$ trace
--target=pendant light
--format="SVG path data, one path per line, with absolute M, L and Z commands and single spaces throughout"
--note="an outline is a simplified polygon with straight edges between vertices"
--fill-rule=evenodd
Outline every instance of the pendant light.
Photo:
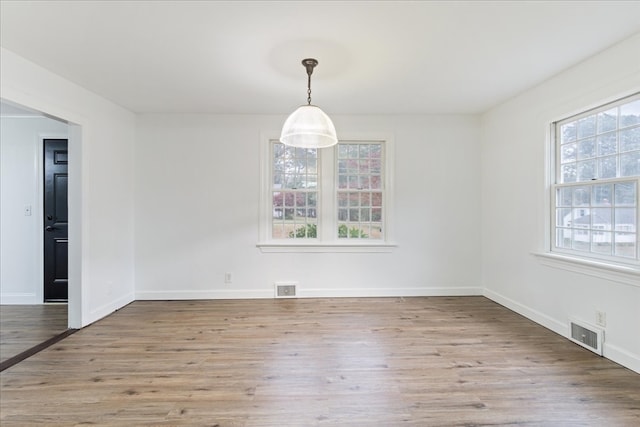
M 311 58 L 302 60 L 302 64 L 306 69 L 308 77 L 307 104 L 299 107 L 287 118 L 283 126 L 280 139 L 282 143 L 289 146 L 307 148 L 323 148 L 332 146 L 338 143 L 335 128 L 330 118 L 318 107 L 311 104 L 311 77 L 314 67 L 318 65 L 318 60 Z

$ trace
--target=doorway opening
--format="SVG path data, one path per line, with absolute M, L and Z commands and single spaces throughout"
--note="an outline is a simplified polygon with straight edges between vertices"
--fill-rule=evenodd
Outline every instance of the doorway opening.
M 82 327 L 81 286 L 81 189 L 80 182 L 82 125 L 33 105 L 29 105 L 33 100 L 29 98 L 26 103 L 2 98 L 0 102 L 0 118 L 3 122 L 3 141 L 15 140 L 14 136 L 8 137 L 4 132 L 12 127 L 4 126 L 10 116 L 21 130 L 37 122 L 45 123 L 45 127 L 31 134 L 28 147 L 19 146 L 20 150 L 32 150 L 28 154 L 30 160 L 4 167 L 10 160 L 3 150 L 3 166 L 0 170 L 0 181 L 2 185 L 3 209 L 0 219 L 2 227 L 2 275 L 0 279 L 0 304 L 13 310 L 2 310 L 2 324 L 12 328 L 16 325 L 25 325 L 27 329 L 36 330 L 27 326 L 48 306 L 64 306 L 65 315 L 61 322 L 56 321 L 55 331 L 42 331 L 38 337 L 26 334 L 16 352 L 33 347 L 68 329 L 76 329 Z M 60 165 L 65 162 L 68 169 L 64 174 L 57 170 L 54 185 L 58 205 L 51 224 L 47 224 L 44 210 L 45 196 L 44 145 L 46 140 L 65 140 L 67 147 L 66 153 L 58 149 L 56 163 Z M 49 294 L 44 285 L 45 255 L 45 227 L 60 228 L 64 222 L 68 229 L 68 236 L 55 236 L 54 252 L 57 259 L 54 270 L 56 293 Z M 24 233 L 20 233 L 21 240 L 32 242 L 27 250 L 17 251 L 8 249 L 4 243 L 10 243 L 8 230 L 20 223 L 24 224 L 29 222 L 33 223 L 33 230 L 26 238 Z M 31 176 L 30 191 L 20 188 L 9 189 L 22 181 L 17 181 L 15 173 L 18 167 L 22 168 L 17 174 Z M 33 306 L 35 314 L 19 315 L 12 318 L 4 316 L 20 306 Z M 20 197 L 10 203 L 5 203 L 5 198 L 12 191 Z M 20 260 L 13 276 L 9 267 L 16 259 Z M 2 360 L 6 358 L 9 347 L 3 345 Z M 20 272 L 27 272 L 32 276 L 19 278 Z M 66 194 L 60 192 L 61 184 L 66 184 Z M 11 215 L 4 215 L 11 210 L 16 211 L 11 223 Z M 2 325 L 3 339 L 7 336 Z M 7 262 L 7 254 L 14 257 Z M 27 282 L 31 288 L 23 288 Z

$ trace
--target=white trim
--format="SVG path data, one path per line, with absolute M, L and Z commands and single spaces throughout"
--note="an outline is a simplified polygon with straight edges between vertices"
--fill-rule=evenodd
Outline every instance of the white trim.
M 457 287 L 437 286 L 433 287 L 407 288 L 344 288 L 322 289 L 305 289 L 298 286 L 298 297 L 320 298 L 357 297 L 361 298 L 368 297 L 417 297 L 440 296 L 482 296 L 483 292 L 482 288 L 478 286 Z
M 572 342 L 568 337 L 569 333 L 568 324 L 560 322 L 551 317 L 491 290 L 485 288 L 483 292 L 484 296 L 505 307 L 564 337 L 567 341 Z M 603 347 L 603 356 L 613 361 L 640 374 L 640 355 L 634 354 L 618 347 L 614 345 L 608 344 L 605 339 Z
M 38 300 L 38 295 L 35 293 L 7 293 L 3 294 L 0 294 L 0 304 L 5 305 L 37 305 L 42 304 L 42 300 Z
M 267 196 L 271 193 L 271 175 L 272 141 L 280 141 L 273 133 L 262 131 L 260 135 L 260 152 L 259 239 L 256 245 L 264 253 L 277 252 L 285 253 L 306 252 L 392 252 L 397 245 L 393 242 L 394 230 L 394 192 L 395 154 L 394 139 L 392 133 L 341 133 L 339 142 L 379 142 L 383 144 L 384 155 L 383 162 L 384 173 L 383 194 L 383 221 L 384 239 L 354 242 L 353 240 L 335 238 L 333 230 L 337 229 L 336 204 L 337 193 L 335 163 L 335 147 L 328 149 L 319 149 L 318 164 L 320 179 L 318 191 L 319 235 L 317 239 L 291 239 L 275 240 L 271 239 L 272 215 L 271 199 Z M 325 200 L 327 194 L 332 194 L 332 200 Z M 323 191 L 324 187 L 332 190 Z
M 135 291 L 135 300 L 188 300 L 211 299 L 251 299 L 274 298 L 274 293 L 272 287 L 267 290 L 191 290 L 169 291 Z
M 3 82 L 2 87 L 2 99 L 42 113 L 46 117 L 67 123 L 68 129 L 69 173 L 69 219 L 70 223 L 69 232 L 70 239 L 68 264 L 69 278 L 68 287 L 69 291 L 68 302 L 68 328 L 80 328 L 85 326 L 83 309 L 86 305 L 85 297 L 86 293 L 83 268 L 85 261 L 82 250 L 88 246 L 83 240 L 84 236 L 82 229 L 87 226 L 82 222 L 87 206 L 83 203 L 82 174 L 83 169 L 82 148 L 87 139 L 90 128 L 90 121 L 82 115 L 68 110 L 59 104 L 43 98 L 36 93 L 28 92 Z
M 608 344 L 605 340 L 603 347 L 603 356 L 611 360 L 640 374 L 640 355 L 634 354 L 618 347 L 614 345 Z
M 483 296 L 483 290 L 480 286 L 452 287 L 442 286 L 418 288 L 413 287 L 409 288 L 343 288 L 321 289 L 306 289 L 298 284 L 297 288 L 298 298 L 329 298 L 352 297 L 403 297 L 426 296 Z M 243 299 L 274 298 L 273 287 L 268 289 L 238 290 L 195 290 L 173 291 L 138 291 L 135 296 L 137 300 L 185 300 L 208 299 Z
M 625 266 L 592 260 L 554 253 L 544 252 L 531 252 L 541 264 L 549 267 L 561 269 L 590 276 L 608 280 L 615 282 L 633 286 L 640 287 L 640 269 L 629 266 Z
M 568 325 L 564 322 L 560 322 L 545 314 L 515 301 L 496 292 L 485 288 L 482 295 L 501 305 L 541 325 L 566 338 L 568 335 Z
M 397 245 L 390 243 L 383 244 L 355 243 L 342 244 L 322 243 L 315 242 L 307 243 L 264 242 L 260 242 L 255 245 L 264 253 L 298 253 L 300 252 L 309 253 L 386 253 L 393 252 Z
M 131 293 L 124 296 L 101 306 L 95 309 L 90 312 L 88 317 L 84 326 L 86 326 L 107 316 L 135 300 L 135 295 Z

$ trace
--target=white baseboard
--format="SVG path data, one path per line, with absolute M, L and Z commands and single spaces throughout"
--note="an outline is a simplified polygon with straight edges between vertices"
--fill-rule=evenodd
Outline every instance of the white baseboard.
M 483 289 L 479 287 L 436 287 L 414 288 L 345 288 L 323 289 L 307 289 L 298 285 L 298 298 L 361 297 L 400 297 L 423 296 L 478 296 L 483 295 Z M 274 293 L 273 289 L 265 290 L 202 290 L 160 291 L 138 291 L 135 296 L 137 300 L 181 300 L 204 299 L 241 299 L 274 298 Z
M 603 347 L 603 356 L 623 366 L 640 374 L 640 355 L 635 355 L 625 350 L 613 345 L 607 344 L 605 335 L 605 341 Z
M 274 298 L 274 292 L 271 288 L 270 290 L 199 290 L 145 291 L 137 291 L 135 295 L 136 300 L 186 300 L 209 299 L 249 299 L 270 298 Z
M 5 294 L 0 294 L 0 304 L 7 305 L 28 305 L 41 304 L 44 302 L 42 300 L 38 300 L 38 296 L 34 293 L 9 293 Z
M 568 322 L 560 322 L 538 311 L 528 307 L 502 295 L 488 289 L 484 289 L 483 295 L 497 303 L 508 308 L 517 313 L 551 330 L 564 337 L 568 336 Z
M 125 296 L 112 301 L 105 304 L 89 312 L 87 316 L 83 316 L 82 323 L 82 327 L 87 326 L 111 314 L 121 308 L 134 301 L 135 300 L 133 292 Z
M 568 328 L 568 322 L 560 322 L 546 315 L 491 290 L 484 289 L 484 296 L 505 307 L 555 332 L 568 340 L 569 331 Z M 613 361 L 640 374 L 640 357 L 616 346 L 607 343 L 605 334 L 605 342 L 603 346 L 603 356 Z
M 481 296 L 483 293 L 483 289 L 479 287 L 446 287 L 405 288 L 348 288 L 344 289 L 340 288 L 328 289 L 306 289 L 302 287 L 298 288 L 299 297 L 331 298 L 332 297 L 408 297 L 431 296 Z

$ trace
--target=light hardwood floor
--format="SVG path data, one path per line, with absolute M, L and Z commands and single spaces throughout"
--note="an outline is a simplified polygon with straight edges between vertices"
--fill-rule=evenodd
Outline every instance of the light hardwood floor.
M 40 304 L 36 305 L 0 305 L 0 363 L 43 342 L 65 331 L 68 325 L 66 304 Z
M 137 302 L 84 329 L 0 374 L 0 424 L 4 427 L 18 425 L 85 425 L 160 426 L 177 425 L 210 426 L 441 426 L 512 425 L 543 426 L 640 426 L 640 375 L 596 355 L 482 297 L 433 297 L 415 298 L 318 299 Z

